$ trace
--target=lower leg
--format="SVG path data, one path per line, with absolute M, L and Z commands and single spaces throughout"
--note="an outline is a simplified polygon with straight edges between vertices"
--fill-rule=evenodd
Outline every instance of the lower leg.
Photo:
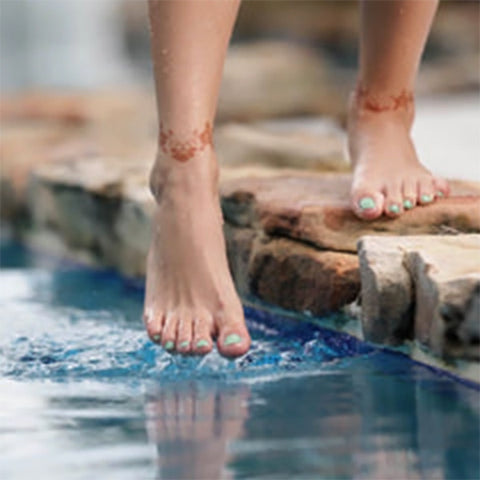
M 218 337 L 218 350 L 227 355 L 240 355 L 248 349 L 250 340 L 245 326 L 241 304 L 235 290 L 228 268 L 217 191 L 217 164 L 212 142 L 212 131 L 225 56 L 239 4 L 239 0 L 149 0 L 149 9 L 152 37 L 152 50 L 159 121 L 158 152 L 150 181 L 157 204 L 153 222 L 151 245 L 147 261 L 147 277 L 144 318 L 149 336 L 168 350 L 175 350 L 181 353 L 207 353 L 212 347 L 212 337 Z
M 383 213 L 394 218 L 419 203 L 428 204 L 437 196 L 448 195 L 448 186 L 443 180 L 435 178 L 419 163 L 410 136 L 414 115 L 414 104 L 413 89 L 421 57 L 429 30 L 438 4 L 438 0 L 402 0 L 386 1 L 362 0 L 362 29 L 360 47 L 360 70 L 357 88 L 352 95 L 349 116 L 349 148 L 354 170 L 352 190 L 352 206 L 355 213 L 362 218 L 376 218 Z

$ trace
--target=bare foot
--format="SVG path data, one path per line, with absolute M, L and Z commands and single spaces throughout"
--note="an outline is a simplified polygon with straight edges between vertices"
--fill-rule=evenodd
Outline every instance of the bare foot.
M 449 196 L 449 187 L 445 180 L 435 177 L 419 162 L 410 134 L 414 116 L 413 95 L 405 91 L 401 92 L 397 95 L 375 95 L 364 89 L 358 88 L 351 96 L 348 124 L 349 150 L 354 171 L 351 192 L 352 209 L 357 216 L 363 219 L 374 219 L 382 215 L 394 218 L 418 205 L 428 205 L 438 198 Z
M 198 153 L 186 163 L 159 157 L 152 173 L 152 185 L 158 203 L 153 219 L 151 244 L 147 260 L 147 274 L 144 316 L 147 331 L 152 340 L 161 344 L 167 351 L 183 353 L 206 354 L 212 349 L 212 342 L 216 337 L 218 350 L 225 356 L 238 356 L 244 354 L 250 346 L 250 338 L 245 324 L 242 306 L 237 294 L 229 271 L 222 228 L 223 222 L 218 199 L 216 158 L 211 148 Z

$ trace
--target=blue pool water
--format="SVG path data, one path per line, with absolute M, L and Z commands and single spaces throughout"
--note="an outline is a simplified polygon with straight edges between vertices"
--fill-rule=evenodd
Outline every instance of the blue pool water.
M 147 339 L 141 323 L 143 289 L 111 273 L 58 264 L 48 258 L 36 256 L 14 244 L 3 242 L 0 253 L 0 479 L 237 479 L 478 479 L 480 475 L 480 389 L 408 360 L 402 355 L 369 346 L 350 337 L 304 323 L 246 308 L 246 314 L 253 339 L 252 350 L 244 357 L 230 362 L 214 352 L 203 358 L 172 357 Z

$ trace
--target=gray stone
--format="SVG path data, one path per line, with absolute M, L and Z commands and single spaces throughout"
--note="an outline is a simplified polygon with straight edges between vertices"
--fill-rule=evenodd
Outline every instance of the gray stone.
M 224 222 L 224 231 L 226 243 L 229 266 L 236 287 L 239 294 L 243 296 L 250 294 L 249 283 L 249 264 L 253 247 L 253 243 L 258 233 L 254 229 L 236 227 Z
M 391 238 L 366 236 L 361 239 L 358 244 L 361 284 L 361 315 L 363 332 L 365 339 L 379 343 L 395 345 L 401 344 L 404 340 L 413 336 L 412 309 L 413 305 L 412 282 L 409 273 L 403 265 L 404 252 L 402 248 L 403 244 L 398 242 L 398 237 Z
M 67 250 L 75 252 L 88 251 L 93 260 L 104 265 L 116 267 L 125 274 L 131 276 L 143 276 L 145 272 L 145 257 L 148 249 L 150 230 L 150 221 L 153 203 L 146 184 L 146 176 L 140 174 L 144 167 L 137 165 L 137 175 L 128 174 L 130 168 L 127 164 L 100 158 L 91 158 L 40 166 L 32 176 L 29 192 L 29 206 L 35 231 L 41 236 L 56 234 L 65 244 Z

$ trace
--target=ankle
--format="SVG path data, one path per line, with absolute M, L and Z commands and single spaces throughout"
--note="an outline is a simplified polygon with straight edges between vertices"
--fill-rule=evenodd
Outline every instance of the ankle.
M 200 194 L 218 195 L 218 185 L 219 169 L 214 152 L 210 148 L 210 151 L 199 154 L 187 162 L 179 162 L 160 151 L 157 155 L 156 160 L 150 174 L 150 189 L 158 204 L 166 195 L 170 197 L 176 192 L 180 192 L 184 198 L 192 197 L 196 197 Z
M 409 88 L 393 89 L 366 86 L 359 80 L 356 86 L 350 96 L 350 113 L 356 116 L 360 115 L 379 114 L 388 114 L 403 118 L 411 125 L 413 122 L 415 111 L 415 106 L 413 90 Z

